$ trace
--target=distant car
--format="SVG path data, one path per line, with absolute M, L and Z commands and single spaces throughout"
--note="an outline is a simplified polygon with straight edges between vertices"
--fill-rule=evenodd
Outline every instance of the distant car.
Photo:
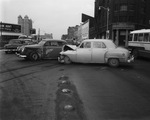
M 63 45 L 67 44 L 66 41 L 62 40 L 46 39 L 43 40 L 38 43 L 39 44 L 29 45 L 23 46 L 18 48 L 18 49 L 16 54 L 20 57 L 31 60 L 35 61 L 39 59 L 57 59 L 59 55 L 60 51 L 61 52 Z
M 31 40 L 32 39 L 11 39 L 8 44 L 7 43 L 4 47 L 4 50 L 6 54 L 9 53 L 16 52 L 17 51 L 17 47 L 24 45 L 33 44 Z
M 115 47 L 117 46 L 111 41 L 113 40 L 99 39 L 88 39 L 90 40 L 85 40 L 81 42 L 81 43 L 78 47 L 71 45 L 67 45 L 63 46 L 62 51 L 61 53 L 60 51 L 60 56 L 58 57 L 58 61 L 62 63 L 69 64 L 72 62 L 87 63 L 106 63 L 113 67 L 115 67 L 119 66 L 119 63 L 129 63 L 134 61 L 134 59 L 130 54 L 130 53 L 127 49 L 119 47 Z

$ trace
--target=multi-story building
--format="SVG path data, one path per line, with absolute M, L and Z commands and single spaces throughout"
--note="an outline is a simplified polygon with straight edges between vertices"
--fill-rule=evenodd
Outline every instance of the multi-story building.
M 27 14 L 24 18 L 24 20 L 20 14 L 18 17 L 18 24 L 21 25 L 21 33 L 24 35 L 30 36 L 32 32 L 34 29 L 32 27 L 32 20 L 28 18 Z
M 79 26 L 77 25 L 73 27 L 69 27 L 68 30 L 68 39 L 76 39 L 77 37 L 77 31 Z
M 129 36 L 130 31 L 140 29 L 145 29 L 150 28 L 150 13 L 149 15 L 150 7 L 150 0 L 95 0 L 95 37 L 98 38 L 105 38 L 107 37 L 106 31 L 108 31 L 107 33 L 109 33 L 108 35 L 110 39 L 114 39 L 112 40 L 117 44 L 115 45 L 123 46 L 127 46 L 128 42 Z

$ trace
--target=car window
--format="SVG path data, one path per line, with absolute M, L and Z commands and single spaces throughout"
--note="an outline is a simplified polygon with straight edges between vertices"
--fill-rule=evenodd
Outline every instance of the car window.
M 51 43 L 50 41 L 50 46 L 58 46 L 58 43 L 54 41 L 52 41 Z
M 84 47 L 84 43 L 83 42 L 80 46 L 80 48 L 83 48 Z
M 66 44 L 65 42 L 58 42 L 58 46 L 62 46 Z
M 106 48 L 106 45 L 102 42 L 93 42 L 93 48 Z
M 85 42 L 84 44 L 84 48 L 91 48 L 91 42 Z
M 101 46 L 102 45 L 101 47 L 103 48 L 106 48 L 106 45 L 102 42 Z
M 47 42 L 43 45 L 46 46 L 50 46 L 50 42 Z
M 81 44 L 80 47 L 81 48 L 91 48 L 91 42 L 85 42 Z
M 101 48 L 101 42 L 93 42 L 93 48 Z

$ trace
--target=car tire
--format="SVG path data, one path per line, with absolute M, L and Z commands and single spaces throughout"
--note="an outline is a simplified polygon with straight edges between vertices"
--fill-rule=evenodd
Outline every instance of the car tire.
M 64 59 L 64 63 L 66 64 L 70 64 L 71 62 L 70 58 L 67 56 L 65 56 Z
M 118 67 L 119 65 L 119 60 L 116 58 L 110 58 L 108 61 L 109 66 L 114 67 Z
M 35 52 L 34 52 L 30 54 L 30 60 L 35 61 L 37 61 L 39 58 L 38 54 Z
M 132 52 L 132 56 L 133 55 L 135 59 L 137 59 L 139 55 L 138 49 L 134 49 Z

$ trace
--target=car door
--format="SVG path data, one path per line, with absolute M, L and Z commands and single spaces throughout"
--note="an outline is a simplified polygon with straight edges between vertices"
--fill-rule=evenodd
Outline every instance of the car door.
M 61 44 L 57 42 L 59 41 L 47 41 L 44 45 L 44 57 L 47 58 L 52 58 L 56 59 L 58 57 L 62 47 L 63 43 Z
M 77 62 L 86 63 L 91 63 L 91 55 L 92 53 L 91 42 L 86 42 L 88 41 L 84 42 L 78 47 L 77 52 Z
M 105 54 L 107 51 L 106 45 L 102 42 L 98 41 L 94 41 L 93 43 L 92 56 L 92 63 L 104 63 L 105 61 Z
M 51 45 L 50 41 L 46 41 L 43 47 L 43 57 L 45 58 L 49 58 L 50 56 L 50 52 L 53 50 L 50 45 Z
M 51 58 L 57 59 L 59 55 L 60 51 L 61 53 L 62 47 L 65 43 L 60 41 L 52 41 L 51 44 L 51 48 L 53 48 L 53 50 L 51 52 Z

